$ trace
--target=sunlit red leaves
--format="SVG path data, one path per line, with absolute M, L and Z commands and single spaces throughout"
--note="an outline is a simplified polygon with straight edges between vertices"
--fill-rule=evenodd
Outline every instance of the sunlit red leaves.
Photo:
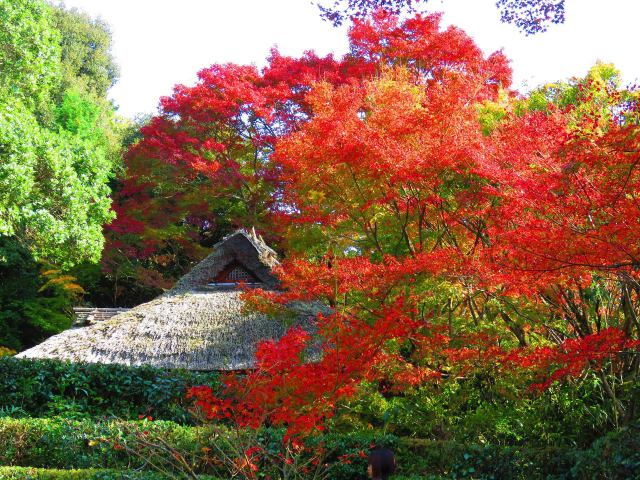
M 282 171 L 282 221 L 313 225 L 320 221 L 326 228 L 346 229 L 351 234 L 364 237 L 363 251 L 349 259 L 336 254 L 316 263 L 293 256 L 279 270 L 284 293 L 250 292 L 246 295 L 264 311 L 270 311 L 269 301 L 284 305 L 293 300 L 324 299 L 337 310 L 327 316 L 318 316 L 315 332 L 323 341 L 316 347 L 302 331 L 292 329 L 281 341 L 263 343 L 257 350 L 257 368 L 241 380 L 234 376 L 222 398 L 237 398 L 232 410 L 238 424 L 255 425 L 264 422 L 287 425 L 293 432 L 304 432 L 322 426 L 322 421 L 333 414 L 336 403 L 353 396 L 360 381 L 388 378 L 391 389 L 409 388 L 441 376 L 440 370 L 409 362 L 395 350 L 414 336 L 417 343 L 428 322 L 414 310 L 418 301 L 405 287 L 424 275 L 447 274 L 456 275 L 471 268 L 457 244 L 440 241 L 432 235 L 422 239 L 419 229 L 434 223 L 446 235 L 446 229 L 467 231 L 456 216 L 456 196 L 445 198 L 440 193 L 453 176 L 468 176 L 485 142 L 476 119 L 475 103 L 495 96 L 498 83 L 508 83 L 508 75 L 498 78 L 497 72 L 508 73 L 508 66 L 500 54 L 487 59 L 460 30 L 438 31 L 439 17 L 419 18 L 400 25 L 394 17 L 380 15 L 371 23 L 358 23 L 352 30 L 353 51 L 350 63 L 371 64 L 378 75 L 370 79 L 353 78 L 347 82 L 326 81 L 311 84 L 301 104 L 313 115 L 278 141 L 272 161 Z M 397 237 L 398 251 L 372 241 L 377 229 Z M 359 297 L 353 302 L 343 299 L 352 293 Z M 454 354 L 440 349 L 441 358 Z M 397 255 L 408 248 L 410 255 Z
M 423 223 L 434 223 L 443 228 L 462 228 L 453 213 L 457 206 L 454 198 L 445 198 L 439 192 L 456 176 L 468 176 L 477 156 L 483 151 L 483 139 L 478 127 L 474 104 L 464 105 L 433 92 L 423 83 L 416 83 L 407 69 L 386 68 L 377 80 L 334 88 L 327 84 L 320 85 L 308 96 L 316 115 L 302 130 L 280 141 L 274 159 L 282 166 L 284 179 L 289 188 L 284 191 L 286 201 L 295 206 L 296 214 L 287 213 L 286 217 L 291 221 L 305 223 L 319 222 L 339 228 L 355 224 L 366 241 L 371 241 L 376 229 L 384 230 L 401 228 L 406 217 L 406 226 L 416 238 L 406 238 L 415 253 L 432 247 L 416 230 Z
M 231 375 L 226 378 L 226 390 L 219 396 L 215 396 L 208 387 L 193 388 L 191 394 L 210 418 L 231 418 L 239 426 L 257 426 L 266 423 L 288 426 L 289 435 L 306 434 L 313 430 L 322 429 L 325 420 L 333 415 L 337 404 L 353 396 L 357 391 L 357 386 L 362 380 L 380 378 L 381 374 L 394 377 L 394 385 L 412 386 L 439 375 L 427 368 L 407 366 L 398 356 L 385 353 L 384 346 L 393 338 L 405 338 L 415 331 L 418 324 L 407 316 L 401 304 L 387 309 L 371 323 L 351 316 L 335 314 L 323 319 L 313 328 L 324 340 L 323 344 L 316 343 L 308 332 L 299 328 L 291 328 L 280 341 L 263 342 L 258 348 L 256 354 L 256 368 L 242 377 Z
M 623 331 L 613 328 L 607 328 L 597 333 L 576 339 L 568 339 L 558 346 L 533 348 L 528 350 L 515 351 L 503 356 L 502 361 L 508 368 L 518 368 L 532 371 L 537 373 L 542 382 L 531 385 L 533 390 L 544 390 L 555 382 L 567 378 L 578 377 L 588 368 L 599 370 L 604 362 L 613 360 L 612 368 L 618 368 L 625 358 L 640 346 L 640 341 L 629 338 Z
M 636 193 L 640 187 L 638 127 L 612 124 L 606 134 L 585 136 L 580 132 L 569 133 L 560 112 L 550 115 L 536 114 L 514 119 L 496 135 L 499 141 L 494 147 L 496 152 L 479 166 L 481 173 L 491 181 L 491 193 L 500 203 L 494 214 L 489 231 L 493 247 L 486 252 L 494 263 L 509 275 L 513 284 L 524 291 L 534 291 L 552 282 L 565 283 L 580 277 L 587 285 L 593 271 L 607 272 L 638 265 L 640 238 Z M 506 283 L 511 283 L 508 278 L 503 277 Z
M 303 252 L 290 252 L 278 273 L 283 292 L 248 291 L 245 298 L 265 314 L 285 309 L 291 301 L 323 300 L 333 313 L 318 316 L 309 331 L 294 327 L 279 341 L 266 342 L 257 347 L 257 368 L 243 376 L 228 376 L 226 390 L 216 397 L 209 389 L 191 392 L 210 418 L 231 418 L 239 426 L 285 425 L 295 434 L 321 427 L 338 403 L 355 395 L 361 381 L 382 382 L 387 390 L 407 389 L 435 379 L 461 377 L 476 369 L 489 367 L 504 372 L 514 366 L 547 373 L 549 381 L 575 375 L 635 346 L 613 330 L 564 330 L 581 339 L 543 348 L 525 347 L 529 325 L 505 327 L 503 313 L 516 299 L 545 305 L 553 319 L 562 318 L 562 306 L 551 306 L 549 290 L 584 289 L 596 270 L 600 275 L 625 274 L 638 265 L 638 219 L 639 161 L 637 128 L 613 122 L 608 128 L 576 128 L 569 111 L 551 106 L 545 112 L 519 111 L 507 104 L 502 118 L 491 132 L 483 132 L 478 117 L 479 103 L 513 98 L 512 92 L 497 93 L 510 84 L 510 69 L 501 52 L 486 57 L 465 33 L 453 28 L 439 30 L 439 16 L 416 17 L 403 22 L 381 11 L 369 21 L 357 21 L 350 31 L 352 52 L 341 61 L 307 54 L 299 60 L 273 53 L 265 70 L 231 65 L 215 66 L 202 72 L 196 87 L 178 87 L 173 97 L 163 101 L 164 115 L 151 124 L 138 148 L 170 164 L 177 164 L 209 180 L 215 196 L 243 195 L 250 214 L 244 220 L 261 220 L 291 237 L 313 233 L 320 244 L 311 259 Z M 437 305 L 423 309 L 439 283 L 461 299 L 458 307 Z M 481 323 L 469 298 L 475 294 L 494 304 Z M 451 316 L 469 317 L 453 326 Z
M 381 67 L 390 64 L 410 66 L 415 75 L 426 81 L 429 86 L 439 91 L 446 85 L 455 86 L 459 97 L 468 101 L 475 99 L 490 98 L 497 93 L 497 87 L 508 87 L 511 82 L 511 72 L 506 57 L 499 51 L 485 58 L 479 48 L 467 34 L 458 28 L 450 27 L 444 30 L 440 29 L 440 15 L 416 16 L 399 23 L 397 17 L 384 10 L 379 10 L 370 19 L 356 21 L 350 31 L 351 45 L 353 54 Z

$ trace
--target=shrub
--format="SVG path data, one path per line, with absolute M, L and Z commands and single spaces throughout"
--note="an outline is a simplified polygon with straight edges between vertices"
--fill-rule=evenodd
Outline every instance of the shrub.
M 569 470 L 573 464 L 574 452 L 567 448 L 528 449 L 493 445 L 467 445 L 451 441 L 439 441 L 402 437 L 372 432 L 350 434 L 326 435 L 322 437 L 328 450 L 334 452 L 329 460 L 333 463 L 331 479 L 346 480 L 359 477 L 366 470 L 368 449 L 373 446 L 391 448 L 395 453 L 398 465 L 398 475 L 408 479 L 412 478 L 437 479 L 441 478 L 486 480 L 545 479 Z
M 566 447 L 528 448 L 495 445 L 463 444 L 451 441 L 439 441 L 402 437 L 371 431 L 346 434 L 324 434 L 310 440 L 308 447 L 321 444 L 329 452 L 326 461 L 330 467 L 329 479 L 348 480 L 362 477 L 366 469 L 368 449 L 374 446 L 389 447 L 395 452 L 398 464 L 398 477 L 407 480 L 465 479 L 484 480 L 582 480 L 598 478 L 619 479 L 640 478 L 640 426 L 636 425 L 607 435 L 596 441 L 588 450 L 578 451 Z M 177 452 L 187 459 L 193 471 L 225 478 L 228 474 L 220 461 L 212 457 L 217 449 L 212 449 L 213 427 L 220 434 L 220 426 L 191 427 L 164 421 L 105 422 L 79 421 L 64 419 L 17 419 L 5 418 L 0 420 L 0 464 L 67 469 L 93 468 L 123 470 L 150 470 L 149 460 L 157 461 L 158 451 L 140 450 L 139 433 L 147 433 L 150 440 L 160 439 Z M 263 447 L 275 451 L 281 443 L 283 430 L 265 429 L 259 439 Z M 136 449 L 143 454 L 133 456 L 126 453 Z
M 43 417 L 61 415 L 68 418 L 117 417 L 124 419 L 136 419 L 141 415 L 183 423 L 192 423 L 193 419 L 188 411 L 190 403 L 185 397 L 186 390 L 189 386 L 202 384 L 217 385 L 217 373 L 202 373 L 180 370 L 163 370 L 150 367 L 129 367 L 117 365 L 69 363 L 52 360 L 30 360 L 7 357 L 0 357 L 0 409 L 18 408 L 30 415 Z
M 71 326 L 71 311 L 73 294 L 61 286 L 66 282 L 51 281 L 56 277 L 60 279 L 71 277 L 62 277 L 58 270 L 46 268 L 40 272 L 43 266 L 37 262 L 27 248 L 15 238 L 0 235 L 0 345 L 6 348 L 0 350 L 0 356 L 8 354 L 8 350 L 18 350 L 35 345 L 46 338 Z M 8 127 L 3 123 L 2 127 Z
M 0 347 L 0 357 L 5 356 L 11 356 L 17 353 L 16 351 L 6 347 L 3 347 L 1 344 Z
M 580 452 L 576 463 L 572 470 L 573 477 L 577 479 L 590 479 L 594 478 L 613 479 L 623 479 L 640 478 L 640 423 L 639 423 L 617 431 L 611 432 L 593 443 L 590 449 Z
M 41 469 L 25 467 L 0 467 L 0 478 L 4 480 L 165 480 L 166 476 L 160 474 L 155 472 L 145 471 L 128 471 L 106 470 L 91 469 L 81 470 L 67 470 Z M 200 480 L 215 480 L 215 477 L 205 476 L 200 476 Z
M 335 427 L 346 431 L 374 426 L 399 436 L 413 436 L 443 440 L 454 440 L 460 443 L 492 444 L 509 446 L 518 445 L 533 447 L 561 446 L 586 448 L 595 440 L 614 428 L 615 422 L 612 405 L 603 405 L 600 380 L 588 375 L 580 382 L 557 384 L 540 394 L 526 393 L 520 380 L 505 378 L 495 380 L 487 375 L 476 372 L 460 380 L 443 382 L 404 392 L 397 396 L 384 396 L 378 390 L 378 385 L 369 385 L 364 394 L 353 400 L 334 421 Z M 633 381 L 624 387 L 628 391 L 626 399 L 635 394 L 640 399 L 640 382 L 634 382 L 638 386 L 633 390 Z M 617 392 L 622 396 L 621 387 Z
M 131 458 L 120 445 L 134 444 L 136 432 L 146 431 L 159 436 L 183 453 L 197 451 L 205 445 L 199 436 L 204 433 L 202 428 L 192 428 L 165 421 L 144 421 L 126 422 L 122 421 L 94 422 L 89 420 L 49 419 L 35 419 L 31 418 L 17 419 L 5 418 L 0 420 L 0 457 L 0 465 L 40 467 L 45 468 L 76 469 L 96 468 L 135 469 L 145 468 L 148 459 L 140 458 Z

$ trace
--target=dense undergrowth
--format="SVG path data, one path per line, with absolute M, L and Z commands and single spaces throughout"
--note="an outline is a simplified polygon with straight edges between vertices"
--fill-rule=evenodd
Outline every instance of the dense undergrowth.
M 43 469 L 28 467 L 0 467 L 0 478 L 4 480 L 162 480 L 167 477 L 156 472 L 146 471 L 124 471 L 112 470 L 90 469 L 77 470 Z M 217 480 L 217 479 L 207 476 L 201 476 L 201 480 Z
M 361 478 L 366 469 L 366 451 L 373 445 L 387 446 L 397 452 L 399 478 L 452 479 L 546 479 L 635 478 L 640 475 L 640 421 L 615 428 L 613 417 L 598 394 L 596 381 L 557 385 L 540 395 L 516 396 L 507 385 L 475 378 L 394 396 L 383 395 L 371 384 L 363 397 L 343 406 L 327 432 L 307 440 L 312 452 L 317 446 L 327 452 L 323 459 L 329 466 L 330 478 L 338 480 Z M 0 360 L 0 464 L 17 468 L 0 470 L 0 479 L 109 479 L 155 480 L 159 466 L 176 478 L 184 478 L 184 472 L 165 463 L 166 450 L 149 448 L 145 441 L 165 442 L 170 451 L 181 454 L 195 474 L 229 478 L 229 469 L 217 456 L 213 443 L 220 442 L 220 429 L 231 438 L 234 432 L 219 424 L 198 426 L 184 393 L 189 385 L 205 383 L 216 386 L 216 374 L 105 365 L 74 364 L 52 361 L 28 361 L 7 357 Z M 277 451 L 284 431 L 267 427 L 257 437 L 266 450 Z
M 118 365 L 78 364 L 46 360 L 34 361 L 17 359 L 10 357 L 0 357 L 0 415 L 46 417 L 59 415 L 70 419 L 113 417 L 124 419 L 137 419 L 142 416 L 185 423 L 193 422 L 188 409 L 190 404 L 185 397 L 187 387 L 197 384 L 216 384 L 217 374 L 175 370 L 162 370 L 150 367 L 127 367 Z
M 523 392 L 512 379 L 496 380 L 480 372 L 464 380 L 433 385 L 393 395 L 381 393 L 376 383 L 363 388 L 364 393 L 344 406 L 332 422 L 332 430 L 342 433 L 371 430 L 388 432 L 395 435 L 449 441 L 487 443 L 510 446 L 525 445 L 538 447 L 557 446 L 584 448 L 617 426 L 614 408 L 604 398 L 597 378 L 586 377 L 579 382 L 557 384 L 548 390 L 538 394 Z M 23 360 L 10 357 L 0 357 L 0 417 L 63 417 L 69 419 L 108 419 L 135 420 L 145 417 L 191 426 L 198 421 L 191 413 L 192 402 L 185 397 L 188 387 L 195 385 L 219 385 L 219 374 L 143 367 L 73 363 L 48 360 Z M 620 399 L 636 397 L 640 394 L 640 382 L 630 382 L 619 389 Z
M 355 432 L 347 434 L 326 434 L 310 439 L 311 445 L 320 441 L 328 452 L 326 461 L 330 469 L 330 478 L 338 480 L 359 478 L 366 469 L 366 459 L 359 453 L 371 445 L 384 445 L 396 451 L 399 468 L 398 474 L 405 476 L 417 475 L 421 478 L 528 479 L 540 479 L 637 478 L 640 473 L 640 425 L 634 425 L 606 435 L 584 450 L 561 447 L 538 448 L 474 444 L 403 437 L 372 431 Z M 147 438 L 162 438 L 188 461 L 191 469 L 199 475 L 211 475 L 226 479 L 230 473 L 218 462 L 202 454 L 202 449 L 210 445 L 215 434 L 211 427 L 188 427 L 165 421 L 97 422 L 89 420 L 79 421 L 63 419 L 5 419 L 0 420 L 0 437 L 8 440 L 0 447 L 0 461 L 3 465 L 71 470 L 80 469 L 105 469 L 115 471 L 153 471 L 153 465 L 160 466 L 182 479 L 180 471 L 163 464 L 159 452 L 147 451 L 144 456 L 134 457 L 127 453 L 128 448 L 139 448 L 138 438 L 141 433 Z M 275 448 L 282 439 L 282 431 L 266 429 L 261 437 L 266 445 Z M 59 478 L 86 478 L 69 476 Z

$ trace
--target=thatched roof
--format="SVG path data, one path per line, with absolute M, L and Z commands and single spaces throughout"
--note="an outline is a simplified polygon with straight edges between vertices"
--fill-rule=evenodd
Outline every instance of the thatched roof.
M 213 247 L 213 252 L 192 269 L 189 273 L 180 279 L 173 288 L 172 293 L 188 291 L 201 286 L 217 276 L 227 266 L 234 262 L 240 263 L 268 288 L 277 288 L 278 280 L 271 272 L 271 268 L 279 264 L 276 252 L 266 245 L 263 239 L 253 232 L 249 233 L 244 230 L 239 230 L 225 238 Z
M 270 268 L 278 264 L 276 253 L 254 234 L 241 230 L 227 237 L 215 246 L 213 252 L 177 283 L 175 287 L 156 299 L 106 320 L 86 327 L 67 330 L 18 355 L 23 358 L 53 358 L 75 361 L 137 365 L 146 364 L 161 367 L 200 370 L 233 370 L 251 368 L 254 362 L 255 345 L 260 340 L 280 337 L 286 329 L 281 322 L 261 314 L 246 312 L 238 290 L 232 287 L 211 285 L 212 281 L 231 264 L 245 269 L 266 288 L 277 288 L 277 280 L 271 273 Z M 305 323 L 323 308 L 317 305 L 301 304 L 294 308 L 300 323 Z

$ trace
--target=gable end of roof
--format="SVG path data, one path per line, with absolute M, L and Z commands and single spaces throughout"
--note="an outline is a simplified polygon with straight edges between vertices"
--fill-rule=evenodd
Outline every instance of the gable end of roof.
M 249 233 L 245 230 L 239 230 L 224 238 L 213 247 L 213 252 L 193 268 L 190 273 L 181 278 L 171 290 L 165 294 L 172 294 L 192 290 L 206 285 L 210 280 L 218 275 L 228 266 L 234 262 L 238 262 L 259 280 L 267 288 L 277 288 L 279 284 L 278 280 L 271 271 L 274 266 L 279 265 L 276 252 L 266 245 L 262 239 L 253 232 Z

